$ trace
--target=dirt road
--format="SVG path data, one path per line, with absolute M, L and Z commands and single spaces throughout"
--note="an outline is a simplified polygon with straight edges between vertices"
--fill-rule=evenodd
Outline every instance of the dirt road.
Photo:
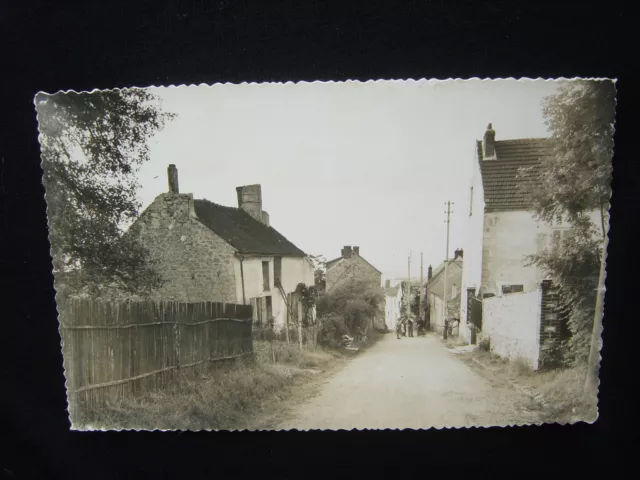
M 289 420 L 279 425 L 278 429 L 308 430 L 313 429 L 417 429 L 434 427 L 499 426 L 540 422 L 536 404 L 527 397 L 489 375 L 480 374 L 466 365 L 434 336 L 396 339 L 395 335 L 389 334 L 369 350 L 362 352 L 343 369 L 327 380 L 316 397 L 294 408 Z

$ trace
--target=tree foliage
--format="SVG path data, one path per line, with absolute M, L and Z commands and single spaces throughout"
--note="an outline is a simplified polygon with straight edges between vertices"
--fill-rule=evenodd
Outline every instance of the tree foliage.
M 361 334 L 373 318 L 380 313 L 385 300 L 384 293 L 381 287 L 373 285 L 365 280 L 352 278 L 339 285 L 328 293 L 319 298 L 317 302 L 317 312 L 319 317 L 337 315 L 342 317 L 349 332 L 353 335 Z
M 529 264 L 537 265 L 547 273 L 559 290 L 561 299 L 560 311 L 565 316 L 571 336 L 567 342 L 566 361 L 573 363 L 583 363 L 588 356 L 595 309 L 599 272 L 611 193 L 611 183 L 615 105 L 615 85 L 609 81 L 581 81 L 564 84 L 557 93 L 546 98 L 542 104 L 546 123 L 552 134 L 553 155 L 542 159 L 536 189 L 529 192 L 534 203 L 534 213 L 543 220 L 553 224 L 567 220 L 572 227 L 568 234 L 540 253 L 528 257 Z M 600 221 L 595 225 L 589 216 L 594 211 L 600 211 Z
M 320 255 L 310 255 L 309 257 L 314 267 L 314 280 L 315 286 L 319 292 L 324 292 L 326 288 L 326 260 L 324 256 Z
M 542 106 L 546 124 L 552 135 L 553 155 L 541 159 L 541 168 L 538 173 L 540 180 L 532 194 L 537 214 L 546 221 L 555 222 L 566 218 L 571 222 L 581 220 L 585 213 L 599 209 L 602 213 L 601 231 L 604 237 L 604 224 L 611 193 L 611 182 L 616 89 L 612 81 L 576 81 L 563 84 L 557 93 L 546 98 Z
M 68 92 L 51 95 L 39 94 L 35 102 L 38 115 L 42 161 L 48 208 L 49 232 L 54 272 L 63 272 L 68 286 L 73 292 L 83 287 L 93 290 L 99 286 L 109 285 L 131 293 L 143 293 L 160 285 L 162 279 L 155 270 L 146 249 L 134 238 L 123 235 L 124 226 L 137 217 L 140 204 L 136 196 L 138 186 L 136 174 L 140 166 L 150 159 L 148 142 L 174 115 L 162 111 L 158 98 L 146 91 L 138 89 L 128 89 L 85 93 Z
M 528 257 L 529 263 L 537 265 L 550 275 L 560 295 L 559 314 L 566 319 L 566 325 L 570 335 L 568 339 L 563 339 L 567 348 L 558 351 L 564 352 L 563 362 L 570 364 L 582 364 L 588 357 L 598 283 L 602 243 L 597 229 L 592 226 L 588 227 L 583 225 L 582 228 L 574 228 L 563 238 L 554 242 L 552 247 L 538 254 Z

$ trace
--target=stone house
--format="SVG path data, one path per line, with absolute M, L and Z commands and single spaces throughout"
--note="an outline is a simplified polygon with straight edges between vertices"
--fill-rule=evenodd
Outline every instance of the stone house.
M 462 275 L 462 296 L 460 308 L 461 333 L 466 340 L 470 340 L 469 325 L 475 324 L 482 328 L 482 313 L 481 303 L 484 298 L 530 292 L 540 289 L 541 283 L 546 278 L 539 267 L 527 265 L 526 256 L 542 252 L 555 239 L 567 233 L 571 226 L 567 223 L 549 224 L 536 218 L 532 211 L 533 206 L 528 193 L 536 184 L 536 170 L 540 168 L 540 160 L 553 153 L 553 146 L 549 138 L 533 138 L 497 141 L 495 132 L 490 123 L 482 140 L 477 141 L 470 188 L 464 247 L 465 259 Z M 529 173 L 523 174 L 523 168 L 529 169 Z M 598 218 L 594 211 L 594 221 Z
M 326 284 L 325 293 L 329 293 L 333 290 L 351 279 L 358 279 L 368 283 L 373 287 L 382 289 L 382 273 L 360 255 L 360 248 L 357 246 L 344 246 L 341 252 L 341 256 L 335 259 L 329 261 L 325 263 L 326 269 L 325 276 Z M 378 314 L 372 319 L 373 327 L 380 329 L 385 329 L 385 315 L 384 311 L 385 305 L 381 304 Z
M 358 246 L 345 246 L 341 252 L 341 256 L 335 259 L 326 262 L 326 271 L 325 275 L 326 281 L 326 292 L 328 293 L 335 288 L 349 279 L 356 278 L 369 282 L 374 286 L 381 287 L 382 283 L 382 273 L 360 255 L 360 250 Z
M 391 281 L 386 279 L 385 286 L 385 324 L 386 328 L 393 331 L 395 329 L 402 312 L 403 291 L 400 285 L 391 286 Z
M 446 317 L 457 317 L 459 314 L 459 306 L 461 299 L 462 271 L 463 271 L 463 250 L 459 249 L 454 252 L 454 258 L 448 261 L 446 272 L 446 293 L 445 290 L 445 262 L 443 262 L 433 271 L 430 265 L 428 269 L 427 280 L 425 289 L 429 307 L 428 316 L 431 330 L 442 332 L 444 323 L 445 313 L 445 301 L 448 307 Z
M 128 233 L 137 235 L 149 251 L 166 283 L 153 295 L 160 299 L 184 302 L 214 301 L 254 305 L 254 317 L 262 323 L 272 318 L 276 325 L 284 326 L 287 316 L 286 295 L 294 291 L 299 283 L 314 285 L 313 265 L 307 255 L 271 226 L 268 213 L 262 209 L 262 193 L 260 184 L 236 187 L 238 202 L 238 208 L 219 205 L 208 200 L 194 199 L 192 194 L 179 193 L 178 174 L 175 164 L 168 167 L 169 191 L 159 195 L 131 226 Z

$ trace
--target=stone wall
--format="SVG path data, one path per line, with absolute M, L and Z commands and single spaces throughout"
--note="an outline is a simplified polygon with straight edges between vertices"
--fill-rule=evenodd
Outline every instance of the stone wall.
M 234 269 L 234 248 L 197 220 L 194 210 L 192 195 L 167 193 L 158 196 L 130 229 L 131 234 L 137 235 L 148 249 L 166 283 L 154 296 L 161 300 L 187 302 L 199 302 L 203 301 L 239 303 L 236 292 L 236 279 Z
M 382 287 L 382 274 L 373 267 L 358 255 L 354 255 L 350 258 L 341 260 L 326 271 L 326 286 L 328 292 L 352 278 L 358 278 L 370 282 L 373 286 Z
M 569 337 L 566 321 L 559 308 L 559 293 L 550 280 L 544 280 L 541 284 L 541 294 L 542 292 L 541 305 L 540 340 L 540 365 L 542 368 L 547 367 L 556 367 L 558 359 L 557 352 L 557 348 L 561 346 L 561 342 Z
M 541 289 L 528 292 L 508 294 L 503 296 L 484 299 L 483 304 L 483 327 L 482 336 L 489 339 L 491 351 L 503 358 L 511 360 L 522 359 L 533 369 L 539 369 L 540 349 L 541 314 Z

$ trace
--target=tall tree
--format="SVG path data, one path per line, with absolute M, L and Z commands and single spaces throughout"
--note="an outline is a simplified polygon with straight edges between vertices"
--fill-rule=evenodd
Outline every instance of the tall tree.
M 78 93 L 63 92 L 52 95 L 38 94 L 35 100 L 38 117 L 44 182 L 48 207 L 49 233 L 54 271 L 65 276 L 65 282 L 71 291 L 86 287 L 94 291 L 101 286 L 107 285 L 132 293 L 145 293 L 161 284 L 161 278 L 155 270 L 146 249 L 134 238 L 123 235 L 125 225 L 137 217 L 140 204 L 136 195 L 138 186 L 136 174 L 140 166 L 150 159 L 148 141 L 175 115 L 162 111 L 159 98 L 141 88 Z
M 570 81 L 561 86 L 557 93 L 546 98 L 543 103 L 543 111 L 547 125 L 552 134 L 553 156 L 541 159 L 541 168 L 537 174 L 540 181 L 531 193 L 537 216 L 551 223 L 567 219 L 573 229 L 565 238 L 543 253 L 530 257 L 531 262 L 540 266 L 547 271 L 560 287 L 569 316 L 569 325 L 572 333 L 571 348 L 574 362 L 582 363 L 587 360 L 588 369 L 585 392 L 592 392 L 597 380 L 604 283 L 608 211 L 611 192 L 611 182 L 616 89 L 613 81 Z M 593 223 L 589 215 L 594 211 L 599 211 L 599 222 Z
M 606 219 L 611 193 L 611 180 L 616 87 L 612 81 L 571 81 L 561 86 L 556 94 L 547 97 L 543 102 L 543 113 L 546 124 L 552 134 L 553 155 L 542 159 L 542 167 L 538 173 L 541 181 L 532 192 L 536 211 L 542 219 L 553 222 L 565 218 L 574 223 L 584 222 L 584 216 L 594 210 L 599 210 L 601 214 L 600 230 L 603 240 L 606 232 Z

